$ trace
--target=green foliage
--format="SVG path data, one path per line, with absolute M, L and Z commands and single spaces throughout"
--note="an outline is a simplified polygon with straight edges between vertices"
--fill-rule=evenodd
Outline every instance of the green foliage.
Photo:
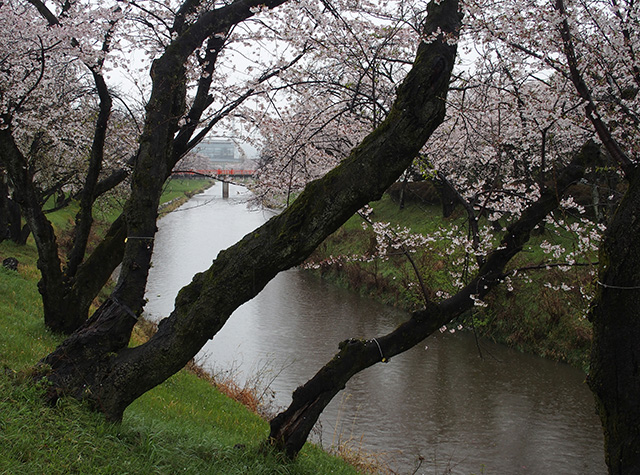
M 513 291 L 502 285 L 487 297 L 488 308 L 479 308 L 454 323 L 475 329 L 480 335 L 517 348 L 523 351 L 566 362 L 583 369 L 587 369 L 592 327 L 585 317 L 586 303 L 578 288 L 580 284 L 588 286 L 591 278 L 585 266 L 566 271 L 542 269 L 528 272 L 527 278 L 512 278 Z M 370 262 L 337 258 L 339 256 L 366 255 L 375 249 L 375 238 L 372 231 L 362 229 L 362 217 L 354 216 L 316 250 L 311 259 L 315 263 L 332 262 L 321 266 L 318 272 L 341 286 L 351 288 L 379 301 L 409 310 L 423 306 L 424 299 L 413 268 L 406 257 L 399 252 L 385 260 L 376 259 Z M 460 210 L 448 219 L 442 218 L 440 206 L 409 204 L 402 209 L 386 194 L 381 200 L 372 204 L 374 221 L 390 222 L 392 226 L 409 227 L 413 232 L 428 234 L 440 229 L 448 230 L 455 226 L 465 230 L 466 218 Z M 435 291 L 455 292 L 450 274 L 456 257 L 445 252 L 446 242 L 433 242 L 433 250 L 412 253 L 411 258 L 419 270 L 430 298 L 437 298 Z M 545 230 L 542 234 L 532 237 L 528 247 L 512 262 L 512 268 L 526 267 L 549 259 L 537 244 L 544 240 L 570 248 L 574 245 L 572 235 L 561 235 Z M 549 286 L 558 287 L 567 282 L 572 289 L 565 291 L 554 291 Z

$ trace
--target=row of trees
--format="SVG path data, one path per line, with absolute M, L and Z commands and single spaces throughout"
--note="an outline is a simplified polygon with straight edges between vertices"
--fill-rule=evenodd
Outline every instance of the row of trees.
M 424 288 L 425 306 L 394 332 L 371 341 L 344 340 L 337 355 L 313 378 L 295 392 L 291 406 L 271 422 L 270 443 L 294 457 L 325 406 L 356 372 L 408 349 L 475 304 L 510 275 L 509 262 L 522 248 L 531 233 L 560 205 L 566 188 L 585 177 L 601 189 L 606 182 L 612 191 L 594 193 L 597 219 L 610 221 L 600 246 L 600 266 L 589 317 L 595 326 L 590 378 L 605 430 L 607 463 L 612 474 L 640 471 L 638 393 L 638 279 L 640 252 L 635 237 L 640 186 L 637 169 L 639 68 L 636 53 L 637 6 L 632 2 L 555 3 L 470 1 L 461 6 L 454 0 L 392 3 L 235 0 L 231 3 L 122 1 L 106 2 L 11 0 L 0 3 L 0 167 L 38 247 L 45 324 L 70 336 L 39 364 L 41 377 L 48 378 L 50 401 L 65 395 L 85 399 L 112 420 L 119 420 L 129 403 L 182 368 L 221 327 L 237 307 L 257 294 L 276 273 L 302 262 L 321 241 L 358 210 L 379 196 L 412 165 L 449 186 L 468 212 L 469 232 L 451 241 L 467 250 L 473 264 L 447 295 Z M 260 194 L 285 193 L 287 210 L 223 253 L 178 294 L 172 314 L 160 323 L 157 334 L 143 346 L 127 348 L 131 331 L 143 309 L 160 193 L 175 164 L 215 126 L 231 114 L 259 130 L 264 141 Z M 146 94 L 144 110 L 133 107 L 108 86 L 108 77 L 135 48 L 144 48 L 149 76 L 140 80 Z M 125 182 L 130 190 L 123 212 L 92 253 L 86 251 L 97 200 Z M 63 260 L 46 210 L 59 190 L 61 206 L 70 195 L 79 202 L 73 245 Z M 593 243 L 598 226 L 582 219 L 555 223 L 581 235 L 584 248 L 567 251 L 564 261 L 576 261 Z M 114 292 L 87 321 L 88 307 L 120 261 L 123 266 Z M 627 191 L 613 217 L 604 204 L 619 201 L 610 179 L 625 180 Z M 460 34 L 462 47 L 472 56 L 452 73 Z M 480 227 L 480 216 L 500 225 Z M 609 182 L 597 177 L 607 168 Z

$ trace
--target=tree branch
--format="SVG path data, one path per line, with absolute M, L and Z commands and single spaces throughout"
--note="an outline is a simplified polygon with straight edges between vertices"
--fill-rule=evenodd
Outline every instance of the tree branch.
M 112 329 L 123 325 L 122 319 L 133 320 L 125 311 L 121 299 L 112 299 L 105 305 L 100 317 L 65 342 L 44 361 L 52 367 L 48 379 L 60 392 L 91 399 L 111 420 L 119 420 L 125 408 L 139 396 L 182 368 L 223 325 L 236 308 L 256 295 L 279 272 L 300 263 L 329 235 L 365 204 L 381 195 L 409 165 L 431 134 L 444 118 L 445 99 L 457 46 L 448 40 L 457 37 L 460 22 L 457 0 L 446 0 L 431 6 L 433 13 L 426 18 L 426 31 L 445 31 L 437 41 L 420 43 L 414 66 L 399 89 L 396 101 L 386 120 L 357 147 L 339 166 L 321 179 L 311 183 L 289 208 L 227 250 L 222 252 L 207 271 L 196 275 L 191 283 L 179 292 L 173 313 L 161 322 L 157 333 L 146 343 L 136 348 L 126 349 L 127 339 L 113 334 Z M 85 358 L 94 359 L 99 368 L 92 368 L 89 374 L 74 364 L 65 364 L 71 354 L 75 354 L 79 361 Z M 100 357 L 87 346 L 87 338 L 107 353 Z M 91 395 L 83 388 L 87 383 L 92 387 Z
M 579 70 L 577 57 L 567 18 L 568 14 L 563 0 L 556 0 L 555 7 L 562 18 L 559 27 L 564 49 L 565 56 L 569 67 L 570 77 L 575 87 L 578 94 L 586 103 L 585 109 L 587 117 L 593 125 L 598 136 L 609 153 L 622 169 L 627 176 L 635 169 L 635 165 L 613 137 L 609 128 L 601 118 L 593 101 L 590 91 Z
M 390 358 L 411 348 L 457 316 L 473 307 L 475 298 L 481 298 L 500 282 L 499 277 L 509 260 L 519 252 L 534 228 L 547 214 L 559 204 L 559 193 L 554 189 L 546 189 L 537 201 L 524 210 L 519 220 L 511 225 L 501 243 L 488 258 L 484 266 L 480 268 L 475 278 L 454 296 L 438 303 L 428 303 L 424 309 L 412 313 L 410 319 L 389 334 L 369 340 L 346 339 L 339 346 L 339 352 L 310 380 L 294 392 L 291 405 L 270 422 L 271 429 L 269 442 L 291 457 L 298 453 L 320 414 L 338 392 L 343 389 L 350 378 L 359 372 L 381 361 L 388 362 Z M 558 178 L 557 189 L 563 191 L 582 176 L 584 169 L 582 163 L 586 156 L 597 151 L 597 145 L 588 143 Z

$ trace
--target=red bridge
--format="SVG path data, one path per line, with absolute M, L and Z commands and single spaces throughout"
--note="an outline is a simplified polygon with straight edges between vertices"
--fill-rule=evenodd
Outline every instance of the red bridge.
M 172 173 L 178 175 L 195 175 L 211 177 L 218 178 L 222 177 L 227 178 L 231 178 L 235 177 L 239 178 L 248 177 L 252 177 L 255 171 L 250 169 L 200 169 L 196 170 L 177 170 Z

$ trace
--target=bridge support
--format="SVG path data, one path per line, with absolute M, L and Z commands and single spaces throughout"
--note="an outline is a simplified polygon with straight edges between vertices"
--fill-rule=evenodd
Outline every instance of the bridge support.
M 228 198 L 229 196 L 229 183 L 225 181 L 223 181 L 222 184 L 222 197 L 224 198 Z

